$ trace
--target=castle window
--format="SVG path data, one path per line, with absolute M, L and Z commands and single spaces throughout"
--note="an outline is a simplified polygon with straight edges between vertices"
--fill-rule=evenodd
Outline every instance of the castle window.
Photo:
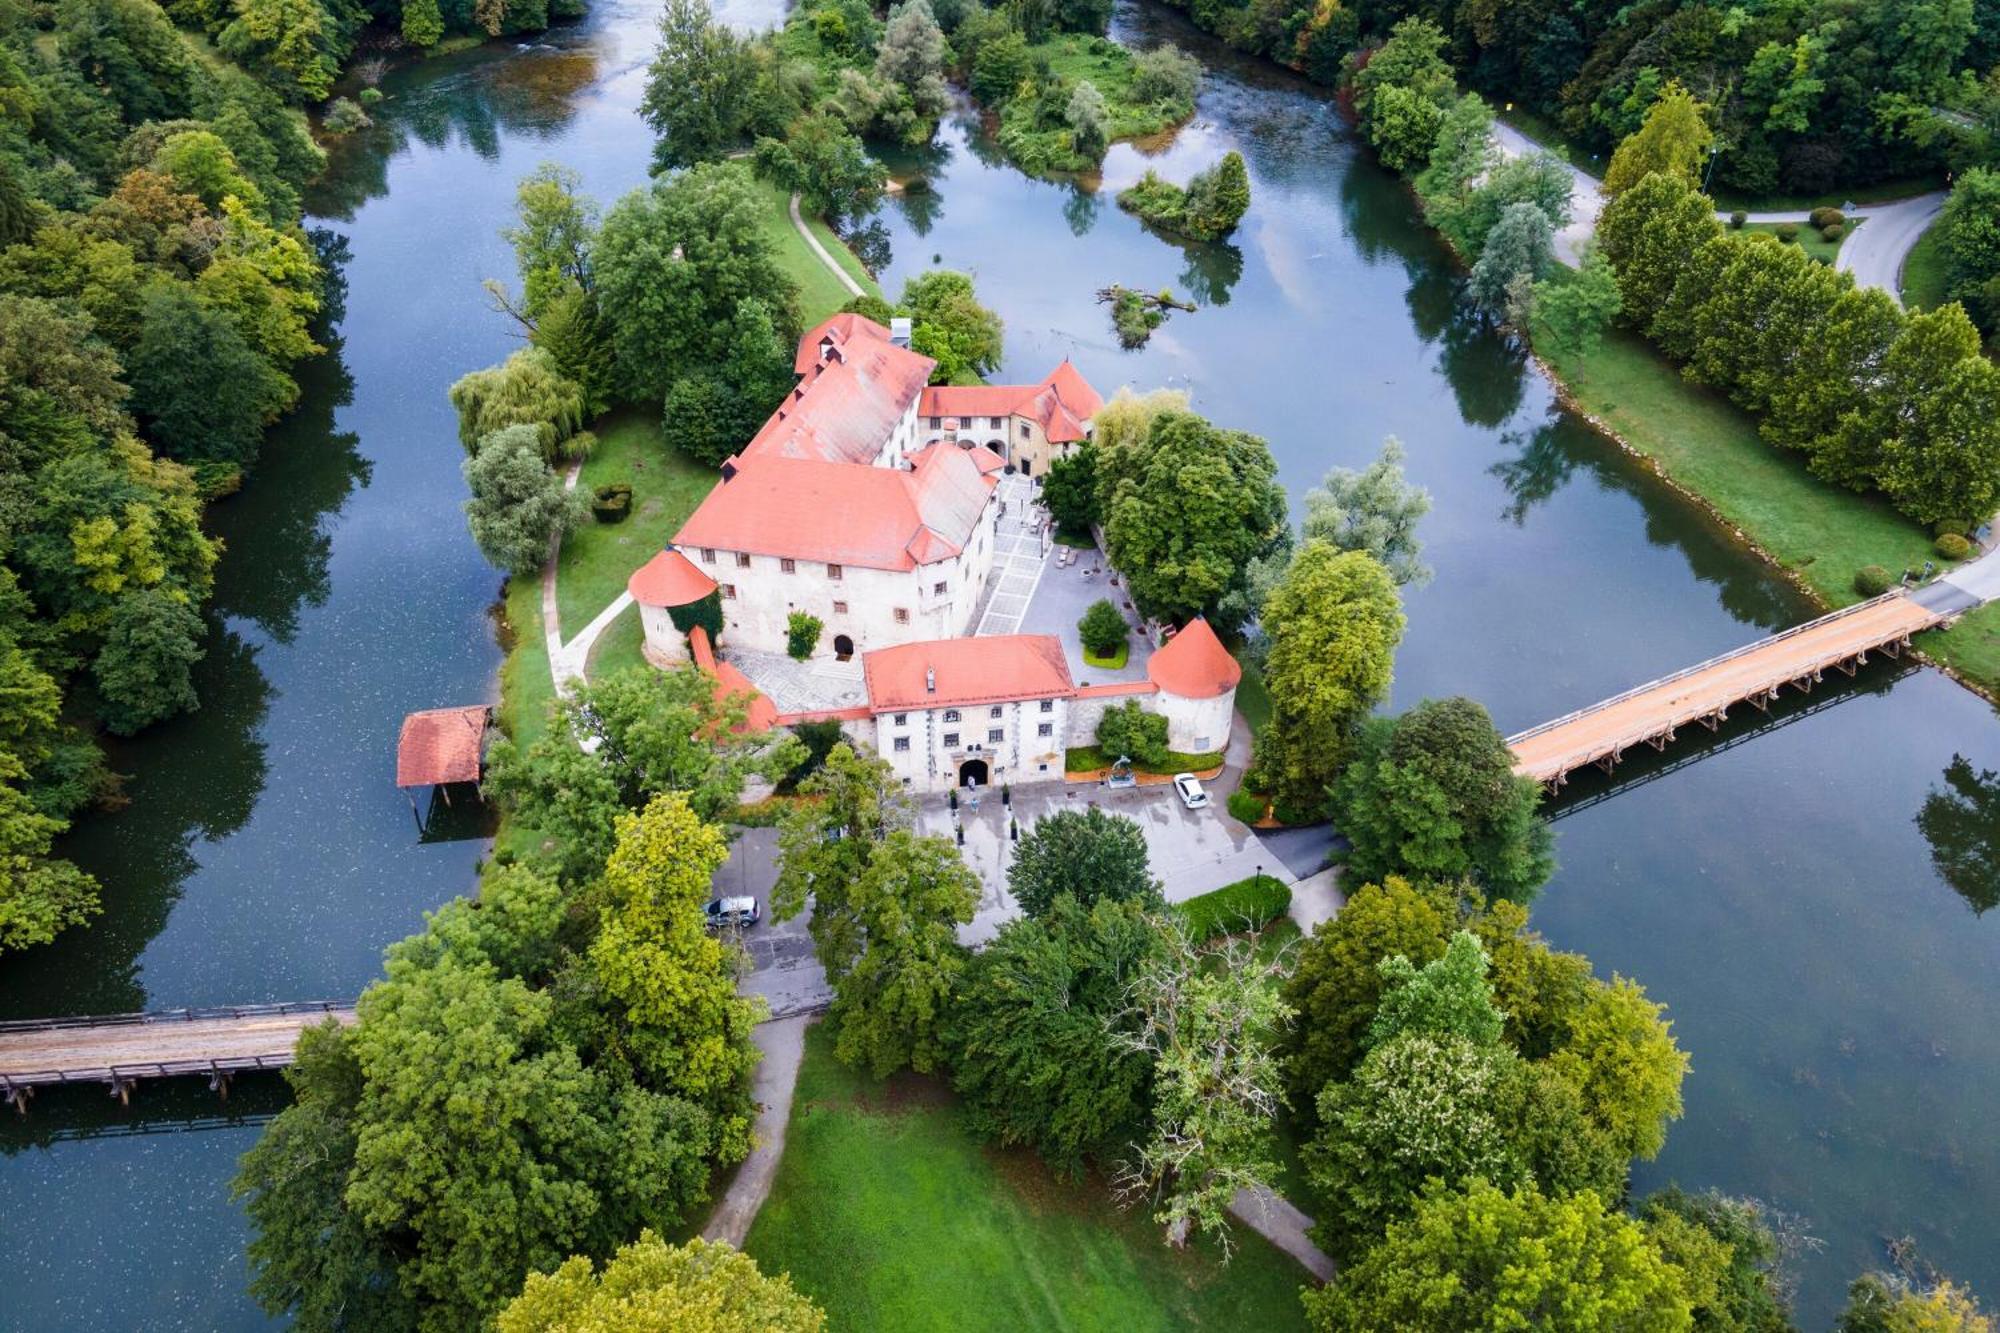
M 848 606 L 846 602 L 842 601 L 836 601 L 832 603 L 832 612 L 837 615 L 845 615 L 848 611 Z
M 994 706 L 989 709 L 989 718 L 998 719 L 1004 716 L 1004 706 Z
M 937 582 L 934 586 L 934 595 L 942 596 L 946 594 L 948 589 L 948 584 L 945 582 Z
M 907 725 L 908 716 L 907 713 L 899 713 L 894 716 L 894 725 L 901 726 Z
M 1050 699 L 1044 699 L 1039 702 L 1039 711 L 1045 714 L 1054 712 L 1054 700 Z
M 895 752 L 907 752 L 909 749 L 909 737 L 895 737 L 893 743 L 893 748 Z
M 827 566 L 827 577 L 833 581 L 840 581 L 843 577 L 843 569 L 841 565 L 829 563 Z
M 897 624 L 905 624 L 909 623 L 909 613 L 907 608 L 894 608 L 894 619 Z
M 796 572 L 796 565 L 794 560 L 790 558 L 781 558 L 781 572 L 789 574 Z
M 1003 741 L 1004 737 L 1004 731 L 1000 728 L 991 728 L 987 734 L 989 742 L 997 744 Z
M 721 596 L 726 600 L 731 600 L 736 598 L 736 590 L 734 584 L 724 583 L 720 585 Z
M 708 548 L 703 548 L 700 552 L 701 558 L 704 563 L 713 564 L 716 562 L 716 550 Z
M 1021 438 L 1026 439 L 1030 437 L 1030 429 L 1028 424 L 1024 422 L 1019 425 L 1019 433 Z
M 751 556 L 747 553 L 738 552 L 736 556 L 736 564 L 738 568 L 751 568 Z
M 962 719 L 959 710 L 953 709 L 944 711 L 942 721 L 946 723 L 957 723 Z
M 1039 723 L 1037 733 L 1041 737 L 1051 737 L 1053 733 L 1053 728 L 1051 723 Z
M 947 749 L 956 748 L 959 744 L 959 734 L 955 732 L 943 734 L 942 743 Z

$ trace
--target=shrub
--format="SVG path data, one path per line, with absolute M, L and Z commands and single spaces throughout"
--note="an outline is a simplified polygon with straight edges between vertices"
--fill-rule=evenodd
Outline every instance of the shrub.
M 1887 591 L 1893 578 L 1887 569 L 1879 565 L 1868 565 L 1861 568 L 1856 575 L 1854 586 L 1857 592 L 1867 597 L 1878 596 Z
M 322 118 L 322 128 L 330 134 L 345 135 L 369 126 L 373 122 L 359 104 L 345 97 L 333 99 Z
M 1124 617 L 1110 600 L 1101 598 L 1091 605 L 1078 623 L 1079 636 L 1086 650 L 1098 659 L 1111 657 L 1126 643 L 1128 627 Z
M 1822 239 L 1830 243 L 1838 243 L 1843 239 L 1846 231 L 1845 224 L 1836 222 L 1819 229 Z
M 1274 803 L 1272 814 L 1282 824 L 1288 826 L 1302 826 L 1319 822 L 1322 816 L 1319 810 L 1299 802 L 1280 799 Z
M 1246 824 L 1254 823 L 1263 818 L 1267 805 L 1264 798 L 1252 792 L 1240 789 L 1231 793 L 1227 800 L 1227 807 L 1231 816 Z
M 1938 520 L 1931 525 L 1930 530 L 1934 538 L 1951 533 L 1963 536 L 1969 536 L 1975 525 L 1961 519 L 1946 518 Z
M 1956 533 L 1944 533 L 1936 538 L 1934 549 L 1939 556 L 1947 560 L 1956 561 L 1962 560 L 1971 554 L 1972 546 L 1968 538 Z
M 1729 216 L 1729 224 L 1732 229 L 1741 230 L 1747 225 L 1748 219 L 1747 211 L 1736 210 Z
M 789 615 L 787 625 L 787 653 L 795 660 L 803 661 L 810 657 L 817 645 L 823 628 L 823 621 L 809 613 L 794 611 Z
M 633 488 L 629 483 L 620 482 L 601 485 L 595 488 L 591 506 L 592 514 L 599 523 L 621 523 L 630 513 Z
M 1847 219 L 1840 209 L 1832 207 L 1820 207 L 1812 210 L 1809 214 L 1810 225 L 1824 232 L 1826 228 L 1843 226 Z
M 1775 228 L 1775 233 L 1780 241 L 1789 243 L 1797 241 L 1800 230 L 1799 224 L 1792 222 L 1780 222 Z
M 372 86 L 363 88 L 358 94 L 358 101 L 364 106 L 375 105 L 383 100 L 384 95 L 380 89 Z
M 1097 744 L 1108 762 L 1124 756 L 1143 768 L 1157 769 L 1166 762 L 1168 753 L 1166 717 L 1144 710 L 1136 699 L 1129 699 L 1120 706 L 1106 709 L 1099 722 L 1096 734 Z
M 1273 876 L 1255 875 L 1175 905 L 1171 908 L 1181 919 L 1190 936 L 1198 942 L 1237 931 L 1260 929 L 1287 911 L 1292 897 L 1290 888 Z

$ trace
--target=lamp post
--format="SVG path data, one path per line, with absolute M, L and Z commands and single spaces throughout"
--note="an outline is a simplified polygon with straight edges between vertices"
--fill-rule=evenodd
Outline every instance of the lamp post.
M 1719 146 L 1711 145 L 1709 152 L 1709 162 L 1703 179 L 1702 194 L 1708 194 L 1709 184 L 1719 151 Z

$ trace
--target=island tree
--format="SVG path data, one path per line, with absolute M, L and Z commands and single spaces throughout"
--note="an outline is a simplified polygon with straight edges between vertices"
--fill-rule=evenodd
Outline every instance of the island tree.
M 1062 897 L 1068 896 L 1086 910 L 1099 900 L 1158 905 L 1161 885 L 1150 873 L 1144 833 L 1136 821 L 1092 805 L 1080 810 L 1062 809 L 1034 821 L 1020 839 L 1007 871 L 1010 891 L 1029 918 L 1048 915 Z
M 756 74 L 750 43 L 714 16 L 706 0 L 667 0 L 659 21 L 660 40 L 648 72 L 641 114 L 656 136 L 653 158 L 655 171 L 687 166 L 718 158 L 742 141 L 752 103 L 749 94 Z

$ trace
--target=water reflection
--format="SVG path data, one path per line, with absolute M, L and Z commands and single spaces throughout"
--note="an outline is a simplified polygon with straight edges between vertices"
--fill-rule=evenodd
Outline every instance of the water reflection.
M 1913 820 L 1929 845 L 1932 862 L 1940 877 L 1960 895 L 1977 916 L 2000 903 L 2000 774 L 1990 769 L 1976 769 L 1963 755 L 1955 754 L 1943 773 L 1944 788 L 1933 788 Z

